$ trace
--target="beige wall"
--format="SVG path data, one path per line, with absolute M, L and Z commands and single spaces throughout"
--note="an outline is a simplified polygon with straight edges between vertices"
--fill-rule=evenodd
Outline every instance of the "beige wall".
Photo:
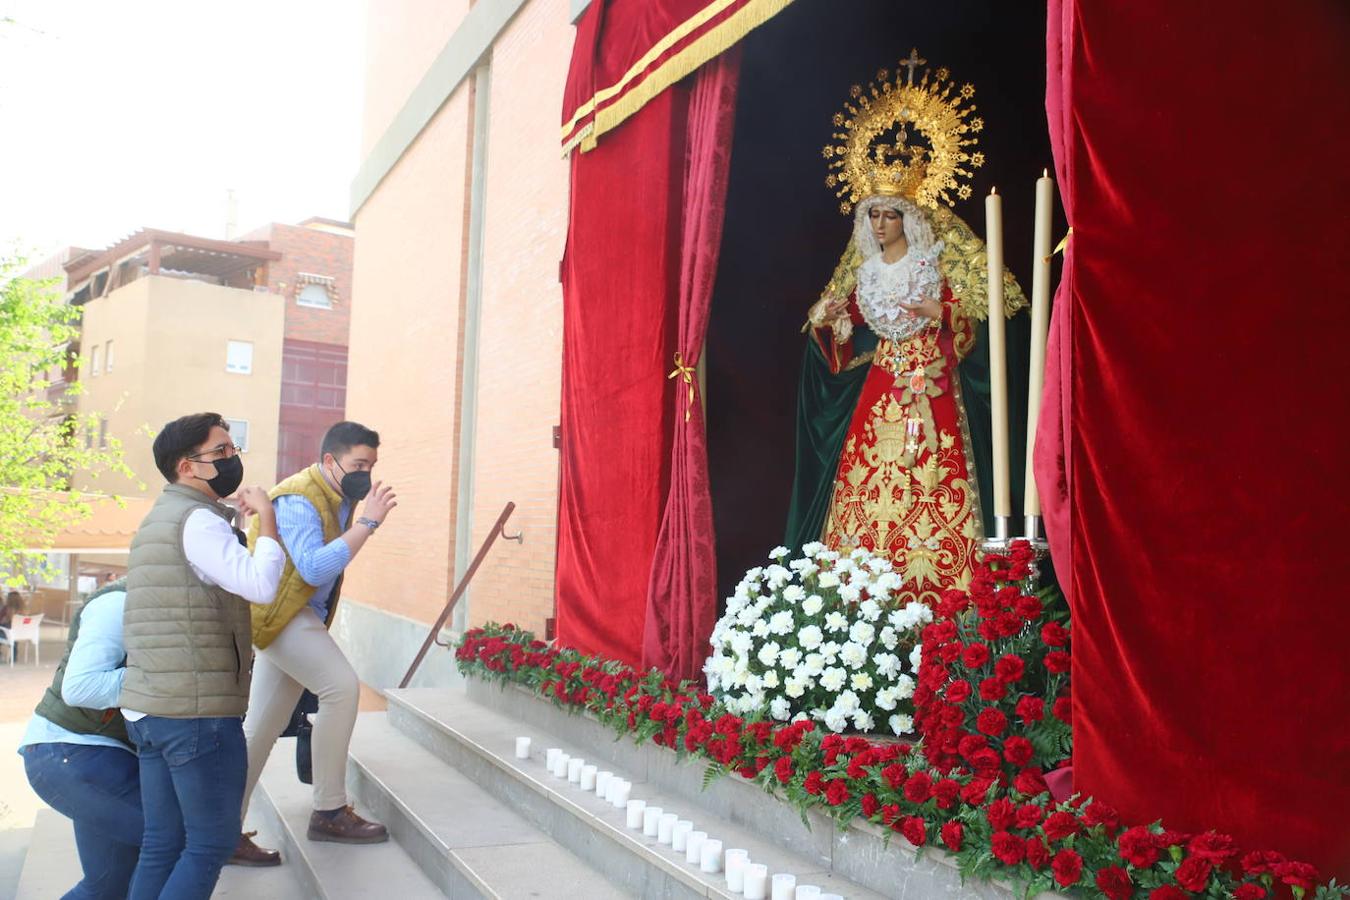
M 153 464 L 151 432 L 179 415 L 207 410 L 249 422 L 249 447 L 244 457 L 246 482 L 270 486 L 275 480 L 284 301 L 275 295 L 159 276 L 146 276 L 86 305 L 82 316 L 80 413 L 96 412 L 108 418 L 110 435 L 123 442 L 125 460 L 143 486 L 115 475 L 80 483 L 81 488 L 136 494 L 156 494 L 164 481 Z M 252 374 L 226 372 L 226 346 L 230 339 L 253 342 Z M 94 375 L 90 363 L 94 346 L 105 348 L 110 339 L 114 345 L 114 370 Z

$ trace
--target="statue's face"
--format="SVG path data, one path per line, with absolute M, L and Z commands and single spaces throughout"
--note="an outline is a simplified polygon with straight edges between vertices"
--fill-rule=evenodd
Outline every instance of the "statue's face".
M 899 241 L 904 240 L 903 221 L 901 213 L 888 207 L 876 206 L 869 210 L 869 221 L 874 234 L 884 250 Z

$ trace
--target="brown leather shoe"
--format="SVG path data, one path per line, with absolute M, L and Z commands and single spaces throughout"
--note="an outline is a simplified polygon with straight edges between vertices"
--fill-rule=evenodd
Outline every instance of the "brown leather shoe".
M 236 865 L 258 867 L 278 866 L 281 861 L 279 851 L 270 850 L 257 846 L 251 838 L 257 834 L 256 830 L 241 834 L 238 844 L 232 856 L 227 860 L 227 865 Z
M 355 813 L 352 806 L 348 805 L 332 813 L 328 813 L 316 811 L 312 813 L 306 836 L 311 840 L 355 844 L 368 844 L 388 841 L 388 833 L 385 826 L 364 819 Z

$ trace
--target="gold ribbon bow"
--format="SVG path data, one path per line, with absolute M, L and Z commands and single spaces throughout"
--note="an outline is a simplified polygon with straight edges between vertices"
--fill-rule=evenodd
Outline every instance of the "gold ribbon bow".
M 690 420 L 692 408 L 695 402 L 696 392 L 695 371 L 693 367 L 686 365 L 681 352 L 677 351 L 674 355 L 674 361 L 676 368 L 668 375 L 668 379 L 682 378 L 688 387 L 688 393 L 685 419 L 686 423 Z

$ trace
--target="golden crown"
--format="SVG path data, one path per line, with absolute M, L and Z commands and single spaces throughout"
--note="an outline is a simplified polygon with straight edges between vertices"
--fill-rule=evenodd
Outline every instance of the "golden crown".
M 916 82 L 915 70 L 927 64 L 913 49 L 909 57 L 900 61 L 892 80 L 891 73 L 883 68 L 866 89 L 854 84 L 843 111 L 834 115 L 833 124 L 843 130 L 833 133 L 834 142 L 823 147 L 823 157 L 831 160 L 826 183 L 841 198 L 840 211 L 849 214 L 858 202 L 871 195 L 907 196 L 920 206 L 935 207 L 940 202 L 952 205 L 951 190 L 962 200 L 971 195 L 970 184 L 959 183 L 985 162 L 982 153 L 972 151 L 984 121 L 971 115 L 977 107 L 964 104 L 974 96 L 975 88 L 968 83 L 957 86 L 946 67 L 924 71 Z

